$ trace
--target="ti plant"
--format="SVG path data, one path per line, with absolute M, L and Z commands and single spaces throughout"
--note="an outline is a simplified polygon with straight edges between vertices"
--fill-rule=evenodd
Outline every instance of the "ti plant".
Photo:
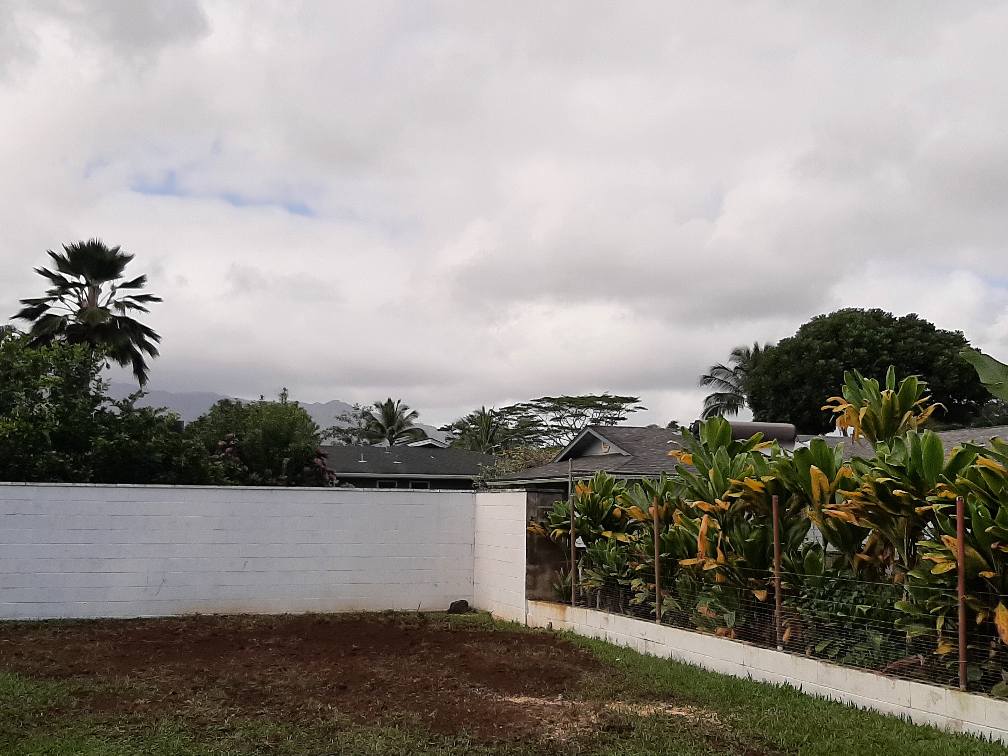
M 624 612 L 631 599 L 629 590 L 634 576 L 630 564 L 630 554 L 623 544 L 615 540 L 599 539 L 594 542 L 586 549 L 581 561 L 582 568 L 580 582 L 582 589 L 594 596 L 596 608 L 605 608 L 610 611 Z
M 587 481 L 578 481 L 575 486 L 574 497 L 574 520 L 576 536 L 587 548 L 597 540 L 613 539 L 626 542 L 630 537 L 627 528 L 633 525 L 627 512 L 625 499 L 627 491 L 626 484 L 600 471 Z M 556 502 L 543 523 L 530 523 L 528 531 L 569 546 L 570 526 L 570 503 L 562 500 Z
M 822 408 L 836 414 L 836 428 L 846 435 L 850 430 L 855 441 L 864 435 L 873 445 L 886 442 L 906 432 L 920 428 L 942 404 L 930 404 L 926 383 L 915 376 L 906 377 L 896 385 L 895 369 L 891 365 L 887 372 L 885 388 L 881 388 L 879 381 L 865 377 L 858 372 L 845 372 L 842 396 L 832 396 Z
M 817 544 L 805 543 L 798 553 L 786 559 L 787 571 L 785 579 L 783 643 L 789 648 L 799 650 L 808 655 L 858 667 L 880 669 L 905 656 L 906 646 L 901 633 L 894 625 L 899 613 L 892 605 L 900 596 L 899 586 L 860 580 L 852 571 L 831 569 L 824 549 Z
M 876 447 L 876 454 L 870 459 L 855 460 L 854 467 L 858 474 L 859 488 L 848 493 L 844 501 L 823 510 L 828 517 L 872 530 L 869 542 L 857 559 L 873 563 L 882 573 L 894 567 L 893 577 L 898 581 L 917 565 L 917 543 L 927 527 L 935 521 L 935 501 L 941 486 L 953 482 L 976 458 L 976 452 L 970 448 L 958 448 L 946 459 L 941 439 L 931 431 L 910 431 Z
M 896 606 L 908 615 L 900 624 L 912 635 L 934 636 L 936 640 L 936 653 L 941 656 L 954 655 L 957 646 L 953 642 L 957 620 L 956 582 L 958 571 L 958 556 L 954 502 L 957 495 L 964 498 L 966 603 L 973 640 L 970 644 L 971 676 L 983 679 L 987 674 L 1000 673 L 1001 664 L 1008 650 L 1008 477 L 1008 444 L 993 438 L 990 448 L 980 448 L 974 463 L 962 469 L 952 482 L 944 485 L 936 500 L 934 525 L 928 529 L 927 538 L 918 544 L 922 563 L 908 574 L 908 598 Z M 998 679 L 993 692 L 1008 698 L 1008 685 Z
M 684 434 L 685 449 L 672 453 L 683 462 L 694 466 L 696 472 L 680 467 L 676 474 L 684 492 L 684 513 L 678 526 L 696 540 L 696 554 L 680 559 L 679 566 L 693 571 L 694 576 L 705 585 L 696 607 L 697 625 L 730 638 L 747 631 L 745 619 L 766 613 L 769 590 L 769 567 L 772 563 L 773 547 L 770 498 L 777 484 L 762 450 L 772 445 L 764 444 L 759 434 L 745 440 L 733 440 L 730 426 L 721 418 L 713 418 L 701 424 L 698 435 Z M 785 516 L 782 523 L 785 542 L 790 546 L 801 542 L 808 530 L 808 521 L 800 516 Z
M 651 615 L 656 611 L 655 552 L 655 522 L 657 514 L 657 532 L 663 589 L 675 584 L 677 578 L 679 560 L 696 554 L 696 536 L 682 527 L 683 516 L 679 509 L 679 484 L 664 475 L 656 480 L 642 480 L 627 491 L 628 514 L 638 525 L 635 538 L 630 542 L 631 562 L 635 575 L 631 585 L 634 595 L 630 605 L 651 607 Z M 685 608 L 663 590 L 662 616 L 681 611 Z
M 676 457 L 682 464 L 676 471 L 675 476 L 682 489 L 682 497 L 687 504 L 705 513 L 728 510 L 728 503 L 724 497 L 731 487 L 732 481 L 742 479 L 752 474 L 752 451 L 771 446 L 762 442 L 762 434 L 757 434 L 747 440 L 733 440 L 731 425 L 720 416 L 701 422 L 697 437 L 688 431 L 683 431 L 684 449 L 670 451 L 670 456 Z M 696 471 L 690 470 L 688 466 L 692 466 Z
M 798 448 L 792 456 L 782 455 L 775 460 L 774 473 L 786 489 L 799 499 L 808 517 L 820 532 L 826 545 L 839 554 L 846 566 L 856 572 L 863 563 L 863 553 L 871 530 L 848 520 L 829 516 L 827 512 L 843 502 L 857 487 L 854 470 L 844 461 L 842 444 L 832 447 L 823 439 L 812 439 L 807 448 Z

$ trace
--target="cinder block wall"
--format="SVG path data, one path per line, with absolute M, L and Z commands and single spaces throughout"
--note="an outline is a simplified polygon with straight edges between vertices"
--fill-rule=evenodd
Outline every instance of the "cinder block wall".
M 474 604 L 477 608 L 491 612 L 497 617 L 521 622 L 525 621 L 526 539 L 526 493 L 522 491 L 505 492 L 482 492 L 475 495 L 474 580 Z
M 0 618 L 113 617 L 169 615 L 191 613 L 285 612 L 403 609 L 445 609 L 455 598 L 473 601 L 475 496 L 474 492 L 272 488 L 0 484 Z M 503 532 L 485 536 L 485 576 L 501 575 L 503 568 L 494 564 L 511 538 Z M 488 494 L 485 523 L 505 500 L 523 494 Z

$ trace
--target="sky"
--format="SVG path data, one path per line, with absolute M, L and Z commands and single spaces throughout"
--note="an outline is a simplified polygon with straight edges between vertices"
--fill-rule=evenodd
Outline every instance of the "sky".
M 470 2 L 291 2 L 0 0 L 0 308 L 15 313 L 18 298 L 41 295 L 44 282 L 31 271 L 64 243 L 97 236 L 136 255 L 130 274 L 148 273 L 150 291 L 164 298 L 147 320 L 163 337 L 161 356 L 152 364 L 151 387 L 256 397 L 288 387 L 292 397 L 308 401 L 404 398 L 430 424 L 443 424 L 479 405 L 498 406 L 542 395 L 607 391 L 637 395 L 649 409 L 634 420 L 662 423 L 696 418 L 704 394 L 696 378 L 738 344 L 779 340 L 814 315 L 851 305 L 915 312 L 1005 361 L 1008 344 L 1008 4 L 992 2 Z

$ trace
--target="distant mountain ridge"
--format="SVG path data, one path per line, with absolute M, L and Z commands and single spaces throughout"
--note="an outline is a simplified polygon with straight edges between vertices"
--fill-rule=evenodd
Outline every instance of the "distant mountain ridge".
M 185 423 L 191 422 L 206 412 L 217 402 L 222 399 L 241 399 L 212 392 L 199 391 L 189 392 L 175 392 L 153 389 L 146 391 L 146 395 L 137 402 L 137 406 L 158 408 L 163 407 L 176 412 Z M 345 424 L 336 420 L 339 416 L 352 411 L 352 405 L 340 400 L 331 400 L 326 402 L 298 402 L 322 429 Z M 135 384 L 112 382 L 107 393 L 114 399 L 122 399 L 136 391 Z M 417 423 L 430 437 L 443 441 L 445 434 L 433 426 Z

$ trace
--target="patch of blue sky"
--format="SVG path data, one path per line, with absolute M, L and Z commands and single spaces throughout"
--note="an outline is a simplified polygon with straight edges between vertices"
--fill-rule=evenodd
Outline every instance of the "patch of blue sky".
M 131 191 L 146 195 L 165 196 L 188 196 L 179 185 L 176 173 L 172 170 L 167 170 L 158 179 L 152 179 L 145 177 L 134 180 L 130 186 Z
M 217 199 L 235 207 L 278 207 L 291 214 L 307 217 L 315 217 L 316 213 L 312 207 L 305 202 L 297 199 L 249 196 L 236 192 L 200 193 L 186 190 L 179 182 L 177 173 L 169 169 L 156 178 L 144 177 L 134 180 L 130 186 L 130 190 L 137 193 L 154 196 L 191 197 L 210 198 Z
M 302 201 L 282 199 L 252 197 L 233 192 L 224 192 L 215 196 L 224 201 L 236 207 L 257 207 L 274 206 L 279 207 L 292 214 L 308 217 L 315 217 L 316 213 L 311 207 Z

